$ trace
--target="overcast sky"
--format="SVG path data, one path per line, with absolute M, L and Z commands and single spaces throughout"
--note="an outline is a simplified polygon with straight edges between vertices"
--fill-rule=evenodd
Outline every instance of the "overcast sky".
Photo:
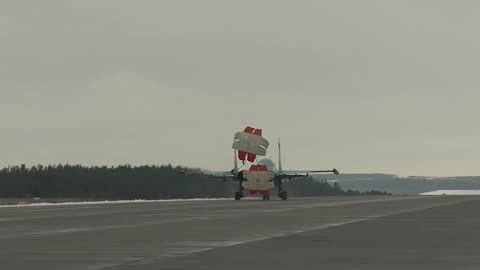
M 327 169 L 335 167 L 342 172 L 381 172 L 405 175 L 479 175 L 480 129 L 480 21 L 478 1 L 406 0 L 255 1 L 191 0 L 122 1 L 118 0 L 38 1 L 5 0 L 0 2 L 0 167 L 17 164 L 79 163 L 84 164 L 178 164 L 215 170 L 232 168 L 232 135 L 247 125 L 264 129 L 264 136 L 272 142 L 268 156 L 277 159 L 276 140 L 281 136 L 285 169 Z

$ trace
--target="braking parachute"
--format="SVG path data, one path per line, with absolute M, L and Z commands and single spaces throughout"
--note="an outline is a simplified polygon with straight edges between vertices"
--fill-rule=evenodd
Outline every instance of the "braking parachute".
M 238 154 L 238 159 L 245 163 L 245 159 L 246 160 L 253 163 L 258 155 L 265 156 L 269 145 L 269 143 L 262 135 L 262 129 L 257 129 L 250 127 L 246 127 L 243 132 L 237 132 L 234 136 L 234 142 L 232 148 L 237 150 Z

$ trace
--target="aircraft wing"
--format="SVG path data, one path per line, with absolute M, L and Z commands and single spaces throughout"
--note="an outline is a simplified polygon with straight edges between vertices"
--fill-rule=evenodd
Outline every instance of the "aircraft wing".
M 206 176 L 210 178 L 216 178 L 221 179 L 224 181 L 226 181 L 228 179 L 236 180 L 238 178 L 232 174 L 232 172 L 225 171 L 217 172 L 203 171 L 191 172 L 183 171 L 179 171 L 180 174 L 185 175 L 202 175 Z
M 203 174 L 211 178 L 216 178 L 223 179 L 224 181 L 228 179 L 236 180 L 237 177 L 230 171 L 231 172 L 226 171 L 222 171 L 220 172 L 203 172 Z
M 202 171 L 203 174 L 211 178 L 218 178 L 223 180 L 224 182 L 228 179 L 232 179 L 234 181 L 239 181 L 238 172 L 237 157 L 237 153 L 235 149 L 233 153 L 234 163 L 234 169 L 233 169 L 229 171 Z
M 281 180 L 286 179 L 291 180 L 295 178 L 302 177 L 306 177 L 313 174 L 326 173 L 332 173 L 335 175 L 339 175 L 339 171 L 337 169 L 334 169 L 330 170 L 299 170 L 287 171 L 283 171 L 280 173 L 276 175 L 276 178 Z

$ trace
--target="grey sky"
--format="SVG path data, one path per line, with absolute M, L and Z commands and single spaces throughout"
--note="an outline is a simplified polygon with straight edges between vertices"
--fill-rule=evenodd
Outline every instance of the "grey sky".
M 264 129 L 265 135 L 272 143 L 269 155 L 276 157 L 275 140 L 279 136 L 283 139 L 284 167 L 292 169 L 327 168 L 337 167 L 343 172 L 383 172 L 407 175 L 478 175 L 478 154 L 480 150 L 480 128 L 478 124 L 480 88 L 480 22 L 478 1 L 404 0 L 352 1 L 244 1 L 207 0 L 199 1 L 64 1 L 6 1 L 0 1 L 0 118 L 1 122 L 0 167 L 20 163 L 145 164 L 178 164 L 211 169 L 230 169 L 232 162 L 231 144 L 234 132 L 248 125 Z

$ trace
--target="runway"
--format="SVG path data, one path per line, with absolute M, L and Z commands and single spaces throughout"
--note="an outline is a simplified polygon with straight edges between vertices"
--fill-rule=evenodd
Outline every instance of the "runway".
M 172 202 L 0 208 L 0 264 L 3 269 L 71 269 L 94 270 L 129 269 L 357 269 L 479 269 L 480 255 L 480 196 L 389 196 L 385 197 L 359 196 L 351 197 L 294 198 L 288 201 L 230 200 L 220 201 Z

